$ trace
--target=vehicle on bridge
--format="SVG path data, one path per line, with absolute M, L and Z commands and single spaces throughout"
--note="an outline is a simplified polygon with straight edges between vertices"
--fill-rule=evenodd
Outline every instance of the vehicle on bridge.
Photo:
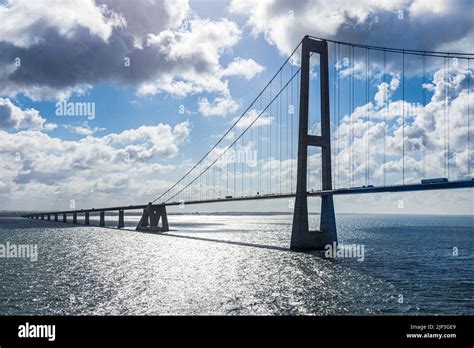
M 423 184 L 443 183 L 449 182 L 447 178 L 431 178 L 429 179 L 422 179 L 421 182 Z

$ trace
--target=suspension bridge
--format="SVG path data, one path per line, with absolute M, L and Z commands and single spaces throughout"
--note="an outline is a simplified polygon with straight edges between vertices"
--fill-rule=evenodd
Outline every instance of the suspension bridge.
M 173 206 L 287 198 L 294 201 L 291 250 L 319 249 L 338 240 L 333 195 L 473 188 L 472 171 L 473 160 L 471 144 L 471 64 L 474 54 L 410 50 L 358 44 L 305 36 L 265 86 L 239 117 L 234 118 L 230 127 L 211 148 L 172 185 L 147 204 L 61 211 L 40 212 L 23 216 L 32 219 L 49 220 L 78 223 L 78 215 L 83 217 L 84 225 L 91 225 L 90 215 L 98 215 L 98 226 L 106 226 L 105 215 L 109 212 L 118 212 L 117 228 L 125 228 L 125 212 L 139 210 L 142 216 L 135 230 L 155 232 L 170 231 L 166 207 Z M 308 197 L 321 197 L 320 227 L 318 231 L 310 231 L 308 221 Z

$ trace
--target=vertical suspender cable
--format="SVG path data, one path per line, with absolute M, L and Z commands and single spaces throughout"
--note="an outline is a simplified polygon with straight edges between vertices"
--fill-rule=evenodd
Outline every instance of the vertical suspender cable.
M 335 137 L 336 135 L 336 142 L 335 146 L 331 146 L 331 149 L 333 149 L 333 157 L 336 171 L 333 171 L 333 179 L 336 188 L 338 187 L 337 176 L 338 171 L 337 164 L 337 145 L 338 141 L 337 130 L 338 130 L 337 123 L 337 116 L 339 112 L 337 102 L 338 102 L 337 95 L 338 90 L 339 90 L 337 64 L 339 64 L 338 59 L 337 53 L 338 45 L 334 43 L 334 72 L 333 76 L 334 86 L 334 95 L 333 93 L 334 106 L 332 110 L 334 116 L 333 117 L 334 122 L 332 123 L 335 127 L 334 132 Z
M 241 181 L 242 191 L 241 193 L 243 197 L 244 195 L 244 184 L 245 168 L 244 164 L 245 160 L 245 151 L 243 146 L 242 144 L 241 150 L 242 154 L 241 152 L 240 158 L 241 156 L 240 162 L 241 160 Z M 244 134 L 241 141 L 243 145 L 244 143 L 243 139 L 244 141 L 245 134 Z
M 301 92 L 299 86 L 300 86 L 301 74 L 301 69 L 298 73 L 299 79 L 296 83 L 296 97 L 295 110 L 298 110 L 298 116 L 296 119 L 297 124 L 296 125 L 296 130 L 295 130 L 297 133 L 299 126 L 299 114 L 300 104 Z M 296 154 L 298 152 L 297 147 L 295 150 Z M 295 192 L 296 190 L 296 182 L 295 184 Z
M 261 189 L 261 168 L 262 164 L 261 157 L 263 157 L 263 149 L 262 149 L 260 148 L 261 138 L 261 127 L 258 127 L 258 141 L 257 139 L 258 145 L 257 155 L 258 171 L 258 193 L 260 193 Z M 259 112 L 260 114 L 263 110 L 262 101 L 262 97 L 260 97 L 260 105 Z M 263 144 L 262 147 L 263 148 Z
M 348 169 L 348 180 L 349 182 L 348 187 L 351 187 L 352 182 L 351 181 L 351 135 L 350 128 L 347 135 L 348 143 L 348 149 L 347 154 L 349 171 Z M 352 105 L 351 100 L 351 90 L 352 86 L 351 79 L 349 76 L 348 83 L 348 99 L 347 97 L 348 103 L 348 112 L 347 114 L 350 118 L 351 112 L 350 110 Z M 352 56 L 351 51 L 349 51 L 350 63 L 351 65 L 352 63 Z M 352 71 L 351 67 L 349 67 L 350 71 Z
M 226 196 L 229 195 L 230 190 L 229 183 L 229 169 L 228 156 L 223 160 L 225 160 L 226 172 Z
M 291 155 L 290 166 L 290 191 L 293 192 L 293 154 L 293 145 L 294 147 L 293 140 L 293 125 L 295 114 L 295 105 L 294 101 L 293 88 L 294 80 L 292 80 L 291 83 L 291 98 L 292 114 L 290 114 L 291 129 L 290 134 L 290 151 Z M 291 62 L 291 76 L 293 76 L 293 65 Z
M 384 68 L 383 78 L 385 86 L 384 91 L 384 103 L 385 111 L 386 115 L 385 120 L 383 127 L 384 131 L 383 132 L 383 182 L 385 187 L 386 185 L 386 123 L 388 119 L 389 115 L 389 106 L 387 88 L 388 90 L 386 79 L 386 50 L 384 50 L 383 53 L 383 66 L 384 64 L 383 70 Z
M 290 188 L 289 192 L 293 192 L 293 187 L 292 183 L 293 177 L 293 125 L 294 111 L 293 90 L 293 79 L 291 82 L 290 96 L 289 99 L 291 100 L 291 104 L 287 105 L 290 121 L 290 158 L 289 162 L 290 168 L 289 173 L 290 171 Z M 293 65 L 290 61 L 291 76 L 293 76 Z M 290 113 L 290 105 L 292 106 L 293 114 Z
M 339 185 L 340 181 L 339 152 L 339 140 L 340 132 L 339 128 L 340 124 L 340 80 L 339 71 L 337 71 L 337 107 L 336 140 L 336 165 L 337 179 L 336 188 L 340 187 Z M 338 42 L 337 47 L 337 56 L 338 64 L 339 70 L 341 66 L 340 55 L 340 45 Z
M 402 113 L 402 157 L 402 180 L 403 186 L 405 183 L 405 132 L 404 134 L 405 126 L 405 54 L 406 53 L 402 52 L 402 103 L 403 112 Z
M 447 176 L 449 180 L 450 172 L 450 131 L 449 127 L 450 123 L 449 121 L 450 111 L 450 101 L 449 99 L 451 78 L 450 73 L 450 63 L 449 54 L 448 52 L 447 63 L 447 68 L 448 80 L 446 84 L 447 88 L 446 100 L 447 102 L 447 155 Z
M 290 145 L 289 140 L 289 134 L 290 130 L 289 123 L 289 109 L 288 111 L 289 105 L 289 87 L 287 86 L 285 87 L 286 91 L 286 110 L 285 114 L 286 116 L 286 134 L 285 138 L 286 148 L 286 154 L 285 158 L 286 166 L 285 170 L 286 172 L 286 181 L 285 190 L 288 194 L 291 190 L 291 186 L 289 186 L 290 180 L 288 167 L 287 167 L 290 162 L 289 161 L 289 149 Z
M 350 111 L 350 129 L 351 149 L 350 147 L 351 155 L 350 176 L 351 188 L 354 184 L 354 141 L 353 122 L 354 100 L 354 50 L 354 46 L 351 46 L 351 107 L 349 113 Z
M 366 49 L 366 101 L 367 123 L 367 144 L 366 148 L 367 152 L 366 165 L 366 185 L 370 184 L 369 183 L 369 172 L 370 168 L 369 167 L 369 138 L 370 138 L 369 134 L 370 130 L 369 123 L 370 120 L 369 115 L 369 66 L 369 49 Z
M 253 136 L 254 128 L 253 128 L 251 129 L 250 130 L 250 142 L 251 146 L 249 146 L 249 151 L 247 161 L 251 161 L 253 160 L 254 146 L 255 146 L 253 142 L 254 137 Z M 246 162 L 249 164 L 250 170 L 249 181 L 248 179 L 249 185 L 249 195 L 253 195 L 253 172 L 252 165 L 250 162 Z
M 271 161 L 272 147 L 272 132 L 271 125 L 272 127 L 272 122 L 270 122 L 269 125 L 269 150 L 268 152 L 269 156 L 269 160 L 268 173 L 269 171 L 268 187 L 267 193 L 271 193 L 271 177 L 272 165 Z M 270 84 L 270 101 L 271 101 L 273 96 L 272 91 L 272 84 Z M 272 107 L 273 103 L 271 103 L 269 107 L 270 113 L 269 112 L 271 118 L 272 112 Z
M 272 122 L 269 123 L 268 134 L 269 139 L 268 152 L 268 172 L 267 189 L 267 193 L 271 193 L 271 156 L 272 150 L 271 152 L 272 138 L 272 129 L 271 131 Z M 273 103 L 271 103 L 269 107 L 269 114 L 271 118 L 272 116 L 272 109 Z M 270 84 L 270 102 L 272 99 L 273 94 L 272 91 L 272 84 Z
M 444 90 L 443 92 L 444 98 L 443 102 L 444 126 L 444 136 L 443 134 L 444 140 L 444 149 L 443 153 L 444 157 L 444 176 L 447 176 L 447 170 L 448 168 L 446 160 L 446 112 L 447 100 L 448 102 L 446 91 L 447 80 L 446 73 L 447 68 L 446 57 L 444 57 L 444 61 L 443 80 L 443 86 Z
M 333 107 L 332 111 L 333 119 L 332 126 L 333 124 L 333 129 L 332 133 L 336 136 L 336 132 L 337 130 L 336 126 L 337 104 L 336 105 L 337 100 L 336 95 L 337 97 L 337 81 L 336 77 L 337 73 L 337 46 L 334 42 L 333 47 L 334 47 L 333 54 L 333 68 L 334 66 L 333 73 L 333 82 L 334 86 L 333 101 Z M 336 161 L 337 150 L 335 144 L 331 144 L 332 154 L 332 163 L 335 163 Z M 333 181 L 336 185 L 335 186 L 337 189 L 337 183 L 336 179 L 337 173 L 337 164 L 332 172 L 333 176 Z M 333 137 L 330 138 L 333 139 Z
M 281 188 L 282 190 L 282 182 L 281 178 L 282 170 L 282 121 L 283 117 L 282 112 L 282 107 L 283 99 L 281 93 L 278 98 L 279 100 L 279 118 L 280 122 L 276 125 L 279 127 L 279 190 L 280 194 L 282 193 Z M 283 69 L 280 72 L 280 86 L 279 90 L 281 91 L 282 89 L 282 73 Z
M 471 157 L 470 150 L 470 82 L 471 76 L 470 63 L 470 59 L 468 59 L 468 129 L 467 133 L 468 141 L 468 153 L 467 157 L 468 165 L 468 176 L 470 176 L 470 155 Z
M 423 177 L 426 178 L 426 165 L 427 157 L 426 159 L 427 153 L 427 139 L 426 122 L 423 122 L 423 152 L 424 150 L 423 157 Z M 427 82 L 426 79 L 426 55 L 423 55 L 423 83 L 425 86 Z M 426 110 L 426 89 L 424 85 L 422 90 L 423 96 L 423 106 Z
M 233 197 L 237 196 L 236 195 L 236 145 L 237 143 L 233 145 L 234 156 L 233 167 Z M 234 140 L 236 137 L 236 126 L 234 129 Z
M 222 167 L 218 167 L 219 169 L 219 197 L 222 198 Z

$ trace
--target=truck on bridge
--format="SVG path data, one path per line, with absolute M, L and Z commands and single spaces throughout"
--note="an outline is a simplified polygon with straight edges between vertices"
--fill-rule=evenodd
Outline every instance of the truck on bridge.
M 446 178 L 432 178 L 428 179 L 422 179 L 421 182 L 423 184 L 429 184 L 440 183 L 444 183 L 448 182 L 448 179 Z

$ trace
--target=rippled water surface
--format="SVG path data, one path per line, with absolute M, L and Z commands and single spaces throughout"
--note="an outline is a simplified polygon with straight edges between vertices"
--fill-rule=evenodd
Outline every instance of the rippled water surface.
M 38 244 L 38 262 L 26 259 L 0 258 L 0 314 L 18 314 L 130 315 L 153 314 L 201 315 L 210 314 L 240 315 L 337 314 L 474 314 L 474 217 L 382 216 L 338 215 L 338 230 L 340 242 L 344 244 L 364 244 L 365 255 L 363 263 L 353 259 L 327 259 L 322 252 L 302 253 L 292 252 L 288 250 L 292 217 L 287 215 L 237 216 L 208 215 L 169 215 L 172 231 L 163 235 L 15 218 L 0 218 L 0 243 Z M 136 218 L 131 217 L 127 222 L 127 227 L 134 228 Z M 316 225 L 318 217 L 313 215 L 311 224 Z M 453 248 L 457 248 L 459 256 L 453 255 Z

